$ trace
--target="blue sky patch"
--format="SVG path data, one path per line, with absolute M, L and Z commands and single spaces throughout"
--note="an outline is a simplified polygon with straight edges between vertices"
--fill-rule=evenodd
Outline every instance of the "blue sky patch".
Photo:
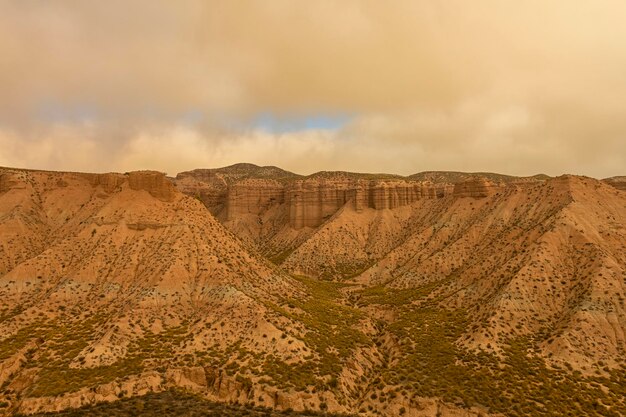
M 256 117 L 252 117 L 251 126 L 272 133 L 284 133 L 307 130 L 314 130 L 318 129 L 325 130 L 336 130 L 344 126 L 353 116 L 345 114 L 317 114 L 295 115 L 284 116 L 274 114 L 269 112 L 259 113 Z

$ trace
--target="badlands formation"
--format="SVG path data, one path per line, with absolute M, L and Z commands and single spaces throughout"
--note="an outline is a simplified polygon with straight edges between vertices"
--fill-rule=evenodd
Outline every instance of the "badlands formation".
M 59 413 L 79 407 L 109 407 L 110 416 L 130 407 L 149 407 L 166 399 L 187 409 L 207 407 L 203 400 L 229 407 L 224 413 L 310 413 L 393 416 L 621 416 L 626 414 L 626 177 L 601 180 L 573 175 L 517 177 L 486 173 L 425 172 L 409 176 L 322 172 L 305 177 L 273 167 L 239 164 L 219 169 L 201 169 L 180 173 L 174 178 L 150 171 L 110 174 L 65 173 L 0 168 L 0 415 Z M 81 415 L 95 413 L 96 408 L 84 408 Z

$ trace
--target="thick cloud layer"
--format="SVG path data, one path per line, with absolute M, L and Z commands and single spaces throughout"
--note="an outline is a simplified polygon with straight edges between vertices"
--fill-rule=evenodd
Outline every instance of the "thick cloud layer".
M 66 170 L 125 170 L 151 168 L 173 173 L 197 167 L 219 166 L 242 161 L 276 165 L 302 173 L 330 169 L 388 172 L 408 174 L 423 170 L 487 170 L 521 175 L 538 173 L 559 174 L 565 172 L 602 177 L 626 173 L 626 2 L 607 0 L 593 2 L 547 1 L 340 1 L 106 1 L 0 2 L 0 165 Z M 351 114 L 345 125 L 280 131 L 254 124 L 259 114 L 273 114 L 282 119 Z

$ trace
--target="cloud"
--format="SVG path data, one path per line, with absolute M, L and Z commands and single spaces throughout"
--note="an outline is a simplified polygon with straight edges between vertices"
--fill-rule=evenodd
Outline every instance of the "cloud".
M 302 1 L 138 1 L 78 2 L 68 0 L 55 2 L 0 2 L 0 164 L 52 169 L 121 170 L 151 168 L 173 171 L 244 161 L 276 164 L 302 173 L 323 169 L 348 169 L 410 173 L 424 169 L 489 170 L 517 174 L 570 172 L 598 176 L 623 174 L 626 166 L 626 124 L 622 113 L 626 105 L 626 3 L 616 0 L 584 2 L 530 0 L 523 2 L 487 0 L 477 1 Z M 253 126 L 260 113 L 299 118 L 353 114 L 343 127 L 271 133 Z

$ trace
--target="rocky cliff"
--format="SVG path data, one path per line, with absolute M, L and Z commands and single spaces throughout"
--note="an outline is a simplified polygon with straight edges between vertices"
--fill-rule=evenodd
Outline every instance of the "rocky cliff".
M 453 194 L 454 196 L 464 198 L 464 197 L 481 198 L 487 197 L 504 188 L 504 184 L 496 183 L 489 180 L 483 177 L 472 177 L 455 184 Z
M 124 183 L 128 183 L 130 189 L 138 191 L 146 191 L 151 195 L 162 201 L 173 201 L 176 191 L 176 189 L 171 181 L 163 173 L 155 171 L 135 171 L 124 174 L 115 173 L 95 174 L 84 173 L 76 174 L 87 179 L 93 187 L 101 187 L 106 193 L 112 193 L 119 190 Z
M 454 185 L 450 184 L 435 184 L 429 181 L 416 181 L 399 178 L 371 178 L 343 173 L 318 173 L 305 178 L 300 176 L 283 174 L 282 169 L 280 177 L 272 178 L 265 171 L 244 175 L 240 169 L 235 174 L 222 172 L 222 170 L 195 170 L 178 174 L 176 178 L 176 185 L 180 191 L 200 198 L 212 213 L 224 220 L 232 220 L 248 214 L 261 215 L 271 208 L 284 205 L 290 227 L 297 229 L 308 227 L 317 227 L 346 205 L 358 211 L 368 208 L 379 210 L 393 209 L 411 204 L 419 200 L 440 198 L 453 194 Z
M 130 188 L 134 190 L 143 190 L 149 192 L 152 196 L 164 201 L 173 201 L 175 194 L 175 188 L 171 181 L 166 178 L 164 173 L 152 171 L 137 171 L 128 173 L 128 180 Z
M 93 187 L 101 186 L 104 191 L 108 193 L 111 193 L 117 190 L 127 179 L 125 175 L 116 173 L 94 174 L 85 173 L 81 173 L 80 176 L 86 178 Z
M 259 215 L 266 211 L 272 206 L 277 205 L 281 205 L 285 203 L 285 186 L 274 180 L 252 179 L 247 179 L 229 186 L 223 195 L 225 199 L 225 211 L 227 220 L 232 220 L 248 214 Z
M 9 173 L 0 173 L 0 194 L 1 194 L 7 191 L 14 185 L 14 181 L 12 181 L 11 176 Z
M 219 169 L 198 169 L 179 173 L 175 179 L 176 187 L 181 191 L 202 201 L 212 214 L 219 216 L 223 219 L 233 218 L 236 214 L 252 213 L 258 213 L 268 202 L 272 202 L 273 194 L 267 198 L 263 198 L 264 191 L 257 192 L 254 188 L 282 188 L 278 185 L 301 176 L 275 167 L 261 167 L 251 164 L 242 163 Z M 256 200 L 260 206 L 256 208 L 251 204 Z M 250 197 L 246 197 L 247 192 L 253 193 Z M 227 207 L 231 207 L 229 216 Z
M 55 186 L 59 188 L 65 188 L 74 181 L 86 181 L 94 188 L 99 187 L 108 194 L 121 190 L 122 185 L 127 183 L 131 190 L 146 191 L 151 195 L 163 201 L 172 201 L 177 191 L 173 183 L 163 173 L 155 171 L 135 171 L 124 174 L 118 173 L 101 173 L 103 174 L 71 172 L 61 174 L 49 171 L 19 170 L 8 168 L 0 168 L 0 193 L 6 192 L 13 188 L 23 188 L 27 186 L 33 186 L 43 178 L 56 178 Z
M 347 205 L 358 211 L 368 208 L 377 210 L 394 209 L 411 204 L 419 200 L 441 198 L 452 193 L 452 186 L 436 186 L 430 183 L 399 180 L 329 179 L 314 178 L 299 180 L 289 185 L 285 190 L 285 200 L 288 206 L 290 226 L 296 229 L 304 227 L 317 227 L 343 207 Z
M 604 182 L 605 182 L 619 190 L 626 191 L 626 176 L 616 176 L 618 177 L 613 177 L 605 179 Z

